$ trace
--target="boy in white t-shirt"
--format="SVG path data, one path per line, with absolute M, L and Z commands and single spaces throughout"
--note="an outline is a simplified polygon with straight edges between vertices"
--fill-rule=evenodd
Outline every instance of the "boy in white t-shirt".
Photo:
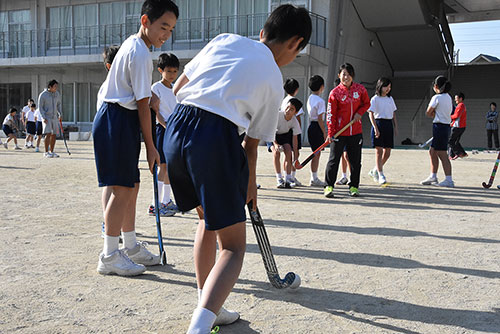
M 105 234 L 103 251 L 100 255 L 97 270 L 100 274 L 114 274 L 129 276 L 143 274 L 146 265 L 160 264 L 160 256 L 151 254 L 147 249 L 145 243 L 137 242 L 135 230 L 135 219 L 136 203 L 140 180 L 138 166 L 141 144 L 140 134 L 141 130 L 147 152 L 146 156 L 151 173 L 155 163 L 159 163 L 159 156 L 152 139 L 150 103 L 153 65 L 150 50 L 151 45 L 159 48 L 170 37 L 176 24 L 179 13 L 177 5 L 172 0 L 147 0 L 142 4 L 139 32 L 124 41 L 114 59 L 107 77 L 100 90 L 98 101 L 103 101 L 96 115 L 93 125 L 94 151 L 98 177 L 100 187 L 112 187 L 112 194 L 106 208 L 105 221 Z M 119 238 L 121 230 L 124 248 L 119 250 Z
M 33 105 L 34 101 L 31 97 L 29 100 L 28 98 L 27 104 L 28 105 L 24 106 L 21 112 L 21 122 L 24 129 L 20 129 L 22 130 L 27 130 L 26 126 L 26 122 L 27 122 L 26 118 L 26 114 L 31 110 L 31 105 L 32 103 Z M 28 143 L 29 142 L 25 142 L 25 148 L 29 148 Z M 28 135 L 27 132 L 27 131 L 26 132 L 26 139 Z
M 296 186 L 291 174 L 292 161 L 293 161 L 298 160 L 299 155 L 298 148 L 298 137 L 301 133 L 301 129 L 296 117 L 297 111 L 301 109 L 303 105 L 301 101 L 295 98 L 290 98 L 284 111 L 279 112 L 277 128 L 275 139 L 272 147 L 274 164 L 277 181 L 277 188 L 291 188 Z M 281 152 L 283 152 L 285 156 L 283 164 L 283 170 L 285 173 L 285 179 L 281 172 L 281 162 L 280 160 Z M 292 152 L 293 154 L 293 160 L 292 159 Z
M 16 108 L 13 107 L 9 109 L 9 112 L 4 119 L 2 126 L 2 129 L 5 134 L 8 138 L 3 144 L 6 150 L 7 148 L 8 150 L 8 142 L 12 140 L 14 141 L 15 145 L 15 150 L 21 150 L 21 149 L 18 145 L 17 140 L 16 133 L 18 130 L 15 120 L 15 116 L 17 112 Z
M 433 83 L 433 89 L 436 94 L 432 97 L 425 115 L 429 117 L 433 117 L 433 138 L 429 151 L 431 167 L 431 172 L 428 178 L 422 181 L 421 184 L 426 185 L 437 184 L 438 186 L 454 188 L 454 183 L 452 176 L 452 169 L 447 150 L 450 133 L 451 114 L 453 110 L 453 103 L 449 92 L 451 88 L 451 84 L 445 76 L 437 76 Z M 439 165 L 439 161 L 441 161 L 446 179 L 438 184 L 437 173 Z
M 38 107 L 35 111 L 36 132 L 35 138 L 37 142 L 36 143 L 35 152 L 39 152 L 39 148 L 42 137 L 43 129 L 43 119 L 40 111 Z
M 288 78 L 283 86 L 285 91 L 286 95 L 281 104 L 280 110 L 283 111 L 287 108 L 289 100 L 295 97 L 298 93 L 299 88 L 299 84 L 297 80 L 293 78 Z M 292 167 L 291 177 L 293 184 L 297 186 L 302 186 L 302 183 L 296 179 L 296 169 L 292 163 L 291 169 Z M 301 116 L 304 112 L 301 107 L 297 112 L 295 116 L 297 120 L 300 127 L 301 127 Z M 298 140 L 298 149 L 300 151 L 302 139 L 300 133 L 297 138 Z
M 318 75 L 313 75 L 309 81 L 309 87 L 312 92 L 307 101 L 307 107 L 309 114 L 310 124 L 307 131 L 309 143 L 313 152 L 325 142 L 327 135 L 324 119 L 326 108 L 325 102 L 320 96 L 324 90 L 324 79 Z M 310 186 L 324 187 L 326 183 L 320 180 L 317 174 L 321 152 L 320 150 L 314 157 L 311 162 L 311 173 Z
M 383 184 L 387 183 L 383 168 L 384 164 L 386 163 L 390 156 L 392 148 L 394 148 L 394 136 L 397 135 L 397 122 L 395 112 L 397 108 L 391 94 L 392 82 L 387 78 L 382 77 L 378 79 L 376 87 L 376 95 L 372 97 L 368 111 L 370 120 L 372 124 L 371 139 L 372 137 L 372 145 L 376 151 L 376 166 L 368 173 L 376 183 Z
M 211 40 L 186 67 L 174 86 L 174 92 L 179 103 L 173 115 L 168 118 L 166 125 L 164 148 L 172 189 L 181 212 L 202 207 L 204 216 L 199 213 L 200 221 L 195 239 L 194 258 L 197 283 L 199 291 L 199 304 L 193 314 L 188 334 L 208 334 L 217 319 L 217 315 L 239 276 L 246 247 L 246 221 L 245 204 L 251 202 L 255 211 L 257 202 L 256 165 L 259 140 L 273 141 L 277 126 L 279 105 L 283 95 L 280 67 L 292 62 L 300 51 L 308 43 L 312 29 L 311 20 L 307 10 L 289 5 L 282 5 L 272 12 L 260 33 L 260 42 L 232 34 L 222 34 Z M 216 262 L 216 239 L 219 243 L 219 258 Z M 246 135 L 242 145 L 239 137 L 244 131 Z
M 158 63 L 158 69 L 163 79 L 155 83 L 151 86 L 152 94 L 150 105 L 156 114 L 156 147 L 160 156 L 160 162 L 158 174 L 158 186 L 160 201 L 160 216 L 172 216 L 179 212 L 177 207 L 171 199 L 171 188 L 168 176 L 165 156 L 163 150 L 163 144 L 165 129 L 165 121 L 173 112 L 177 103 L 176 98 L 172 91 L 172 84 L 177 77 L 180 64 L 178 59 L 173 53 L 164 53 L 159 56 Z M 153 201 L 148 210 L 149 215 L 155 215 L 155 210 L 154 205 L 155 201 L 153 197 Z
M 27 148 L 34 148 L 33 143 L 33 139 L 36 133 L 36 120 L 35 115 L 36 109 L 36 105 L 34 102 L 30 104 L 30 109 L 24 114 L 25 120 L 26 133 L 25 146 Z

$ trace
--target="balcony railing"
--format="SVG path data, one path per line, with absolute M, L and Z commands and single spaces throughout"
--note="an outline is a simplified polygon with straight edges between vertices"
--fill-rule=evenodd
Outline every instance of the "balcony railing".
M 100 54 L 105 46 L 120 44 L 132 34 L 137 32 L 139 28 L 139 23 L 135 24 L 123 24 L 55 29 L 43 29 L 27 31 L 4 32 L 0 34 L 0 58 L 44 57 L 49 56 L 78 55 Z M 221 33 L 235 33 L 248 37 L 256 39 L 269 14 L 253 14 L 249 15 L 228 16 L 194 19 L 178 20 L 176 28 L 171 39 L 164 44 L 160 49 L 153 48 L 153 51 L 193 50 L 200 49 L 216 36 Z M 310 44 L 327 48 L 327 23 L 326 18 L 317 14 L 311 13 L 313 28 Z

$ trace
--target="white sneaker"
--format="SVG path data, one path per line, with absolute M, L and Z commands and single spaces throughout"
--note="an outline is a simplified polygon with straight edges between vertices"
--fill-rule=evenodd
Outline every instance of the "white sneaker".
M 46 158 L 53 158 L 52 154 L 49 152 L 45 152 L 43 156 Z
M 4 143 L 3 144 L 4 148 L 7 149 L 8 149 L 8 143 L 6 142 Z
M 387 183 L 386 179 L 384 175 L 379 175 L 378 182 L 381 185 Z
M 454 188 L 454 182 L 451 180 L 446 180 L 445 178 L 445 180 L 438 184 L 438 186 L 443 187 Z
M 296 187 L 297 186 L 302 186 L 302 183 L 299 181 L 294 177 L 292 177 L 292 180 L 291 178 L 290 183 L 294 183 Z
M 281 178 L 277 180 L 277 188 L 281 188 L 280 189 L 287 187 L 285 185 L 285 182 L 283 178 Z
M 35 150 L 35 152 L 39 152 L 39 147 L 36 147 Z
M 336 185 L 345 185 L 350 181 L 346 178 L 348 177 L 344 177 L 340 178 L 337 182 L 336 180 Z
M 148 243 L 139 241 L 133 249 L 123 249 L 125 253 L 133 262 L 147 266 L 151 266 L 160 264 L 161 260 L 161 256 L 152 254 L 146 247 Z
M 122 276 L 134 276 L 142 274 L 146 270 L 145 266 L 141 264 L 137 264 L 130 260 L 125 253 L 121 250 L 117 250 L 108 256 L 104 256 L 104 252 L 99 255 L 99 262 L 97 268 L 97 273 L 105 275 L 112 274 L 116 274 Z
M 22 150 L 22 148 L 16 145 L 14 149 L 17 150 Z
M 290 179 L 285 182 L 285 187 L 286 188 L 293 188 L 297 187 L 297 184 L 295 183 L 293 178 Z M 288 186 L 286 186 L 287 185 L 288 183 Z
M 318 178 L 317 178 L 310 180 L 310 181 L 309 185 L 312 186 L 322 187 L 326 186 L 326 183 L 322 181 Z
M 55 158 L 59 158 L 60 156 L 56 153 L 55 152 L 51 152 L 52 157 Z
M 234 311 L 227 310 L 223 307 L 222 307 L 217 315 L 216 319 L 214 323 L 214 326 L 227 325 L 231 324 L 238 320 L 240 317 L 239 313 Z
M 437 177 L 435 177 L 429 176 L 429 177 L 422 181 L 421 182 L 422 185 L 426 185 L 437 184 L 438 182 L 438 181 Z
M 379 175 L 378 170 L 374 168 L 375 169 L 370 170 L 368 174 L 370 176 L 373 178 L 374 182 L 379 182 Z

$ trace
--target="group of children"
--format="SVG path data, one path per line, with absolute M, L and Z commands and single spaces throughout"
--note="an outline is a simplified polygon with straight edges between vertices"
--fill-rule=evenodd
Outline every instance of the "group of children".
M 35 148 L 35 152 L 39 152 L 39 147 L 42 136 L 42 118 L 39 110 L 34 102 L 34 100 L 30 98 L 26 106 L 21 110 L 21 121 L 24 126 L 26 131 L 25 144 L 24 146 L 26 149 L 31 148 Z M 17 134 L 20 130 L 17 124 L 16 120 L 17 108 L 11 107 L 3 122 L 3 131 L 8 139 L 3 144 L 0 139 L 0 145 L 3 145 L 7 150 L 9 141 L 14 141 L 15 146 L 14 147 L 15 150 L 21 150 L 18 144 L 17 138 Z M 32 144 L 35 139 L 36 141 L 36 147 Z

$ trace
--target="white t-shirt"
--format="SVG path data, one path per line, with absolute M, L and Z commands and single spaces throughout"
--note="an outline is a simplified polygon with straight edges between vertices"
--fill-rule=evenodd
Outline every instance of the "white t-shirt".
M 240 134 L 246 131 L 247 135 L 253 138 L 269 141 L 274 141 L 277 124 L 280 101 L 283 95 L 282 80 L 282 75 L 271 51 L 265 44 L 234 34 L 220 34 L 211 41 L 184 67 L 184 73 L 190 81 L 178 91 L 177 97 L 178 103 L 195 106 L 218 115 L 227 119 L 239 127 Z
M 166 87 L 160 80 L 152 85 L 151 90 L 160 100 L 159 112 L 165 121 L 171 113 L 172 114 L 175 108 L 177 101 L 175 96 L 171 88 Z
M 293 129 L 293 135 L 296 135 L 301 134 L 301 129 L 298 121 L 296 117 L 292 117 L 288 122 L 285 118 L 285 112 L 281 111 L 279 111 L 277 128 L 276 133 L 277 134 L 283 134 L 289 132 L 290 129 Z
M 35 122 L 35 112 L 30 109 L 30 110 L 27 111 L 25 115 L 26 119 L 26 121 L 33 122 Z
M 280 109 L 281 111 L 285 111 L 286 108 L 290 99 L 294 98 L 293 96 L 289 95 L 287 95 L 283 100 Z M 302 107 L 296 114 L 296 116 L 299 116 L 303 114 L 304 112 Z
M 34 116 L 36 117 L 36 121 L 38 122 L 42 122 L 43 121 L 43 117 L 42 117 L 40 112 L 38 108 L 35 111 Z
M 436 123 L 451 124 L 451 115 L 453 108 L 452 100 L 451 96 L 447 93 L 443 93 L 441 94 L 437 94 L 432 97 L 429 106 L 435 108 L 435 116 L 432 123 Z
M 373 112 L 375 119 L 393 119 L 394 113 L 397 109 L 394 100 L 391 96 L 384 96 L 384 97 L 376 95 L 371 98 L 369 110 L 367 111 Z
M 318 121 L 318 116 L 326 112 L 326 105 L 324 100 L 319 96 L 314 94 L 311 94 L 308 99 L 307 104 L 307 108 L 309 112 L 310 120 L 311 121 Z
M 153 66 L 151 54 L 144 41 L 136 35 L 132 35 L 124 41 L 114 59 L 105 81 L 101 87 L 98 96 L 98 107 L 101 101 L 117 103 L 126 108 L 132 110 L 137 110 L 137 101 L 142 99 L 151 97 L 151 89 Z
M 26 113 L 30 111 L 30 106 L 29 108 L 26 104 L 26 106 L 24 106 L 21 112 L 23 118 L 24 116 L 25 118 Z

